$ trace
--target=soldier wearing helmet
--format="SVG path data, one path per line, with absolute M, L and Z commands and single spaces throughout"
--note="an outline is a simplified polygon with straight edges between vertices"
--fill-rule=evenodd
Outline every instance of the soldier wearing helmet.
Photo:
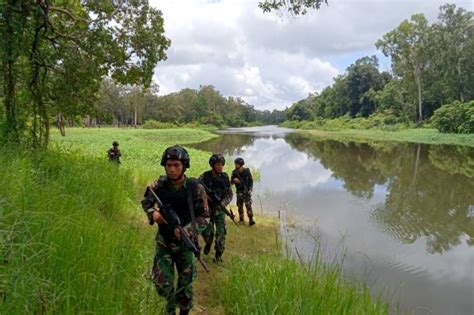
M 200 179 L 203 183 L 205 188 L 211 191 L 211 194 L 218 197 L 220 203 L 226 206 L 231 202 L 233 194 L 228 174 L 223 171 L 225 164 L 225 157 L 221 154 L 214 154 L 209 158 L 209 163 L 211 170 L 204 172 L 200 177 Z M 210 198 L 210 203 L 211 221 L 203 234 L 205 242 L 204 253 L 207 255 L 210 251 L 214 239 L 215 237 L 215 253 L 214 262 L 222 262 L 222 257 L 225 247 L 226 227 L 225 218 L 225 214 L 217 203 L 219 202 Z
M 244 204 L 247 211 L 247 215 L 249 220 L 249 226 L 255 225 L 255 221 L 253 220 L 252 201 L 251 195 L 253 187 L 253 180 L 252 175 L 250 169 L 244 167 L 245 162 L 244 162 L 243 158 L 239 157 L 234 160 L 235 168 L 232 172 L 231 179 L 232 184 L 236 185 L 237 200 L 237 204 L 239 215 L 239 223 L 244 225 L 244 212 L 243 208 Z
M 209 222 L 209 213 L 206 193 L 202 185 L 197 180 L 186 177 L 185 172 L 190 166 L 190 158 L 187 150 L 179 145 L 175 145 L 166 149 L 163 154 L 160 163 L 164 168 L 166 175 L 162 176 L 146 189 L 142 202 L 142 206 L 146 213 L 150 222 L 158 224 L 158 232 L 156 237 L 157 245 L 151 276 L 159 295 L 167 299 L 166 314 L 175 314 L 176 308 L 180 308 L 180 314 L 189 314 L 193 304 L 193 292 L 192 283 L 196 273 L 194 254 L 183 242 L 176 226 L 170 226 L 157 206 L 155 198 L 151 190 L 159 197 L 163 205 L 171 207 L 177 214 L 184 228 L 193 240 L 197 240 L 197 236 L 204 231 Z M 177 287 L 175 289 L 175 267 L 178 275 Z
M 117 141 L 113 141 L 112 146 L 107 152 L 108 160 L 115 163 L 120 164 L 121 164 L 120 158 L 121 156 L 121 152 L 119 148 L 118 149 L 119 144 Z

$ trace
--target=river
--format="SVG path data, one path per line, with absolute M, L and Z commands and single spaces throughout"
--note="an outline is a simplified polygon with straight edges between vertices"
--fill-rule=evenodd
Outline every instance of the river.
M 474 314 L 474 149 L 470 147 L 386 142 L 362 143 L 323 140 L 274 126 L 227 129 L 220 132 L 220 137 L 193 146 L 201 149 L 222 153 L 232 159 L 238 156 L 244 157 L 247 166 L 257 171 L 259 179 L 254 188 L 254 211 L 279 212 L 288 215 L 298 222 L 296 233 L 292 232 L 290 246 L 307 259 L 311 258 L 317 247 L 323 250 L 328 259 L 343 259 L 343 269 L 348 276 L 366 281 L 376 295 L 380 292 L 400 311 L 418 314 Z M 225 171 L 231 172 L 234 164 L 228 163 Z

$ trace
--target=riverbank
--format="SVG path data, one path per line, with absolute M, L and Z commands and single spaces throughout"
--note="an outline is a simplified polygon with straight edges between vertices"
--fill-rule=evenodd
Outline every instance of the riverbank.
M 121 130 L 119 134 L 78 130 L 76 137 L 62 139 L 64 145 L 34 154 L 3 149 L 0 155 L 0 205 L 2 218 L 0 222 L 3 277 L 0 282 L 0 293 L 4 301 L 0 306 L 0 313 L 11 314 L 36 313 L 131 313 L 154 314 L 163 308 L 163 300 L 157 297 L 152 284 L 147 278 L 153 255 L 155 229 L 147 224 L 139 205 L 144 183 L 162 173 L 157 161 L 162 149 L 176 142 L 191 141 L 192 137 L 179 139 L 170 137 L 169 131 L 154 131 L 146 137 L 139 132 L 137 138 Z M 285 314 L 332 313 L 387 314 L 387 304 L 374 301 L 364 285 L 343 280 L 338 267 L 320 264 L 304 265 L 281 255 L 282 243 L 279 237 L 279 223 L 276 219 L 256 216 L 257 225 L 251 228 L 247 226 L 237 227 L 228 221 L 229 231 L 224 265 L 218 267 L 211 262 L 211 257 L 205 257 L 213 272 L 207 275 L 200 267 L 196 284 L 196 307 L 193 313 L 222 314 Z M 125 158 L 120 169 L 105 160 L 104 149 L 119 135 Z M 194 176 L 207 167 L 208 152 L 190 150 L 191 160 L 190 175 Z M 142 167 L 142 163 L 148 163 L 154 168 L 137 178 L 133 168 Z M 154 144 L 159 137 L 160 144 Z M 142 148 L 144 156 L 139 155 Z
M 284 246 L 280 237 L 280 223 L 276 217 L 256 216 L 257 224 L 252 227 L 246 226 L 237 227 L 228 220 L 228 234 L 223 266 L 217 266 L 211 263 L 211 273 L 207 274 L 200 267 L 196 285 L 196 313 L 215 314 L 350 314 L 388 314 L 389 305 L 372 297 L 368 288 L 363 284 L 345 280 L 338 265 L 328 265 L 322 262 L 322 257 L 316 258 L 309 264 L 302 264 L 297 259 L 283 256 Z
M 295 129 L 295 132 L 304 133 L 322 139 L 331 139 L 343 141 L 368 142 L 377 141 L 404 142 L 430 144 L 437 144 L 458 145 L 474 147 L 474 134 L 447 134 L 441 133 L 435 129 L 427 129 L 422 128 L 418 129 L 404 129 L 396 131 L 387 131 L 375 129 L 362 130 L 356 129 L 347 129 L 336 131 L 313 130 Z

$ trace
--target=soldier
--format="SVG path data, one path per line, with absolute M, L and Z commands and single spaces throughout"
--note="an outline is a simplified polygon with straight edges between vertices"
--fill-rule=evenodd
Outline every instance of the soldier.
M 235 168 L 232 172 L 231 179 L 233 185 L 234 183 L 236 187 L 237 199 L 237 204 L 239 215 L 239 223 L 244 225 L 244 216 L 243 205 L 245 205 L 247 211 L 247 215 L 249 219 L 249 226 L 255 225 L 255 221 L 253 219 L 252 204 L 252 200 L 251 195 L 253 187 L 253 180 L 252 175 L 250 169 L 243 167 L 245 163 L 243 159 L 239 157 L 234 160 Z
M 196 275 L 195 266 L 195 261 L 193 253 L 183 242 L 177 228 L 168 223 L 163 211 L 156 207 L 156 198 L 150 190 L 153 190 L 160 199 L 164 206 L 169 207 L 176 212 L 186 232 L 196 244 L 198 235 L 203 232 L 209 222 L 209 212 L 206 193 L 202 185 L 197 180 L 186 177 L 184 172 L 190 167 L 190 159 L 187 151 L 183 147 L 176 145 L 165 150 L 161 159 L 161 164 L 165 170 L 166 176 L 162 176 L 146 189 L 141 205 L 147 214 L 151 224 L 158 223 L 159 229 L 156 237 L 157 245 L 151 276 L 159 295 L 167 298 L 166 314 L 175 314 L 176 307 L 180 307 L 180 314 L 188 314 L 193 305 L 193 294 L 192 283 Z M 174 287 L 175 266 L 178 274 L 177 288 Z
M 227 206 L 231 202 L 233 194 L 228 174 L 223 171 L 225 163 L 225 157 L 221 154 L 213 154 L 209 160 L 209 165 L 211 166 L 211 170 L 204 172 L 200 177 L 200 179 L 203 183 L 205 188 L 209 190 L 210 209 L 211 221 L 203 234 L 205 242 L 204 253 L 207 255 L 210 251 L 215 233 L 215 253 L 214 262 L 218 263 L 222 261 L 222 257 L 225 247 L 226 226 L 225 221 L 225 214 L 221 208 L 221 205 Z
M 113 147 L 108 150 L 107 153 L 107 154 L 109 161 L 117 163 L 117 164 L 121 164 L 120 157 L 121 157 L 121 153 L 119 147 L 118 149 L 119 144 L 117 141 L 113 141 L 112 145 Z

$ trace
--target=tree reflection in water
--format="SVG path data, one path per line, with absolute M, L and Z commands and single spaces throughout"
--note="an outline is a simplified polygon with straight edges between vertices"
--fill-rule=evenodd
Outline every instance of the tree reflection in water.
M 377 205 L 372 211 L 371 216 L 388 234 L 405 243 L 412 243 L 421 238 L 426 238 L 426 250 L 430 253 L 441 253 L 464 242 L 470 246 L 474 245 L 474 149 L 469 147 L 449 146 L 432 146 L 416 144 L 380 143 L 374 144 L 320 140 L 314 137 L 297 134 L 289 134 L 284 138 L 294 149 L 307 153 L 333 172 L 333 177 L 342 181 L 345 189 L 355 196 L 369 198 L 373 196 L 375 185 L 386 185 L 387 195 L 384 203 Z

